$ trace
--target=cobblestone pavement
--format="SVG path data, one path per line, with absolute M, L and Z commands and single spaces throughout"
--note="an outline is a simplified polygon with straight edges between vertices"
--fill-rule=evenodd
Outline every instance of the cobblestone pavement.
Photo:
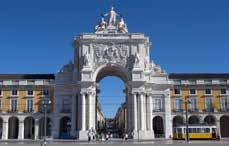
M 87 146 L 85 145 L 94 146 L 118 146 L 161 146 L 204 146 L 229 146 L 229 140 L 213 141 L 191 141 L 190 143 L 186 143 L 183 141 L 162 140 L 150 141 L 134 141 L 128 140 L 130 141 L 124 141 L 120 139 L 115 139 L 117 140 L 111 140 L 104 142 L 96 142 L 78 141 L 49 141 L 47 145 L 48 146 Z M 20 141 L 12 141 L 8 142 L 0 141 L 0 146 L 41 146 L 41 142 L 39 141 Z

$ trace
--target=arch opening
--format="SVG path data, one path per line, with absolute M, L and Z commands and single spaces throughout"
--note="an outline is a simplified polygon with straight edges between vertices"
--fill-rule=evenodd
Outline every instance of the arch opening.
M 101 69 L 99 73 L 97 74 L 96 81 L 98 83 L 97 90 L 97 104 L 96 102 L 97 109 L 96 113 L 97 112 L 96 116 L 97 120 L 96 128 L 98 133 L 110 133 L 116 138 L 118 138 L 123 137 L 127 127 L 126 123 L 127 119 L 127 107 L 125 102 L 126 100 L 126 94 L 124 93 L 125 89 L 125 84 L 128 80 L 127 74 L 123 72 L 124 71 L 117 67 L 106 67 L 102 69 Z
M 173 119 L 173 127 L 177 126 L 184 125 L 184 118 L 181 116 L 175 116 Z
M 198 116 L 193 116 L 195 115 L 191 116 L 190 116 L 188 120 L 188 123 L 191 125 L 196 125 L 200 124 L 200 121 Z
M 45 120 L 43 116 L 39 121 L 39 136 L 41 140 L 44 136 L 44 129 L 45 125 L 43 124 L 45 124 Z M 52 123 L 51 119 L 48 117 L 47 116 L 46 129 L 46 135 L 47 137 L 51 137 L 51 133 Z
M 59 134 L 60 132 L 60 138 L 63 139 L 67 139 L 71 138 L 70 131 L 71 133 L 71 119 L 69 117 L 65 116 L 66 117 L 62 117 L 60 120 L 60 126 L 59 124 L 60 128 L 59 127 L 60 131 Z
M 153 127 L 155 138 L 163 138 L 165 136 L 164 129 L 164 121 L 162 117 L 158 116 L 157 116 L 153 118 Z
M 94 75 L 94 79 L 97 83 L 104 78 L 108 76 L 115 76 L 120 78 L 124 83 L 128 82 L 129 79 L 127 70 L 120 66 L 116 64 L 107 64 L 103 66 L 102 66 L 99 68 L 97 70 Z
M 224 115 L 224 117 L 223 115 L 220 119 L 220 125 L 221 137 L 224 138 L 228 138 L 229 136 L 229 123 L 228 125 L 229 121 L 229 116 Z
M 204 119 L 204 123 L 208 125 L 216 125 L 216 120 L 214 116 L 210 115 L 206 116 Z
M 25 117 L 24 124 L 24 138 L 27 139 L 34 139 L 35 126 L 34 128 L 35 124 L 35 121 L 33 117 L 27 117 L 26 119 Z
M 9 127 L 8 135 L 8 139 L 18 139 L 19 125 L 19 119 L 16 117 L 10 117 L 8 121 L 8 129 Z

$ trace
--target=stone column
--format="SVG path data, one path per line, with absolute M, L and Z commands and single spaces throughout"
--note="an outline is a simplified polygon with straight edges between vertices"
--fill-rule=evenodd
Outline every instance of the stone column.
M 152 110 L 153 112 L 153 107 L 152 96 L 150 95 L 148 96 L 149 100 L 148 98 L 149 103 L 148 101 L 149 111 L 148 110 L 149 115 L 149 119 L 148 122 L 149 120 L 148 126 L 149 130 L 153 130 L 152 117 L 152 113 L 153 115 Z
M 221 128 L 219 127 L 221 127 L 220 123 L 220 119 L 218 119 L 216 120 L 217 134 L 221 140 Z
M 141 107 L 140 105 L 141 117 L 141 130 L 144 130 L 142 131 L 146 130 L 146 99 L 144 94 L 143 93 L 140 95 L 140 99 Z
M 34 139 L 37 140 L 39 139 L 39 119 L 35 119 L 35 128 L 34 135 Z
M 77 100 L 75 95 L 72 95 L 72 102 L 71 117 L 71 134 L 74 138 L 76 135 L 76 109 L 77 105 L 76 104 L 76 100 Z
M 135 92 L 133 95 L 133 119 L 134 127 L 134 131 L 137 131 L 138 129 L 138 106 L 137 99 L 137 95 Z
M 3 118 L 3 122 L 2 133 L 2 138 L 3 140 L 7 140 L 8 138 L 8 118 Z
M 23 140 L 24 138 L 24 122 L 25 121 L 21 120 L 19 122 L 19 128 L 18 139 Z
M 86 130 L 86 95 L 84 92 L 81 97 L 82 99 L 81 107 L 82 113 L 81 117 L 82 121 L 81 119 L 82 124 L 81 122 L 82 127 L 81 125 L 81 130 L 84 131 Z
M 79 113 L 80 113 L 78 117 L 79 117 L 79 118 L 78 122 L 79 121 L 78 125 L 79 123 L 79 128 L 77 132 L 77 138 L 81 140 L 87 140 L 88 136 L 87 135 L 87 129 L 85 129 L 89 126 L 87 125 L 88 123 L 88 113 L 86 113 L 86 107 L 87 109 L 86 103 L 87 105 L 86 100 L 86 94 L 85 92 L 81 92 L 81 96 L 78 104 L 79 106 Z
M 171 111 L 171 107 L 170 107 L 171 105 L 169 93 L 169 89 L 164 92 L 164 96 L 163 99 L 164 97 L 164 102 L 163 106 L 165 110 L 165 120 L 164 118 L 165 128 L 164 130 L 165 134 L 165 138 L 169 139 L 170 137 L 171 139 L 172 133 L 172 122 Z
M 89 110 L 89 124 L 88 128 L 91 129 L 95 129 L 96 127 L 95 128 L 96 124 L 96 114 L 95 116 L 96 112 L 96 94 L 92 93 L 90 93 L 88 94 L 89 106 L 88 104 L 89 108 L 88 106 Z

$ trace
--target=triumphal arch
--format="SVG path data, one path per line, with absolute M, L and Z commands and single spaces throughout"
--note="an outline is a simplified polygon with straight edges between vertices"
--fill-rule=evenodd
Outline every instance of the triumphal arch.
M 148 37 L 141 33 L 132 33 L 128 32 L 127 25 L 117 12 L 113 8 L 106 14 L 104 14 L 99 23 L 95 28 L 95 33 L 84 33 L 74 38 L 73 47 L 75 48 L 73 61 L 66 65 L 56 74 L 55 93 L 55 97 L 56 101 L 54 106 L 55 110 L 53 117 L 55 121 L 53 129 L 53 136 L 58 138 L 59 126 L 59 117 L 68 115 L 71 119 L 71 134 L 80 139 L 87 139 L 87 134 L 89 129 L 93 129 L 96 130 L 96 101 L 98 82 L 103 78 L 107 76 L 115 76 L 119 77 L 124 81 L 125 85 L 127 112 L 127 128 L 126 132 L 132 133 L 134 139 L 153 139 L 154 137 L 153 124 L 152 119 L 159 114 L 163 117 L 165 133 L 165 137 L 168 138 L 171 134 L 171 121 L 170 114 L 169 82 L 166 73 L 150 59 L 151 44 Z M 61 113 L 59 105 L 60 105 L 61 100 L 67 97 L 71 98 L 71 113 Z M 160 98 L 164 100 L 165 107 L 163 111 L 154 113 L 152 100 L 155 98 Z

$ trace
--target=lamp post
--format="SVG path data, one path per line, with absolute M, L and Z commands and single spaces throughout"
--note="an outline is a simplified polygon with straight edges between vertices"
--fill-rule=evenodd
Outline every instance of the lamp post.
M 185 115 L 186 119 L 185 117 L 186 121 L 186 124 L 185 122 L 186 126 L 186 135 L 185 139 L 186 143 L 189 143 L 189 131 L 188 126 L 189 128 L 188 121 L 188 104 L 190 103 L 188 99 L 188 96 L 186 96 L 185 99 Z
M 51 101 L 46 95 L 43 99 L 42 103 L 44 111 L 44 135 L 43 146 L 46 146 L 47 145 L 47 141 L 46 137 L 47 133 L 47 114 L 48 106 L 51 102 Z

